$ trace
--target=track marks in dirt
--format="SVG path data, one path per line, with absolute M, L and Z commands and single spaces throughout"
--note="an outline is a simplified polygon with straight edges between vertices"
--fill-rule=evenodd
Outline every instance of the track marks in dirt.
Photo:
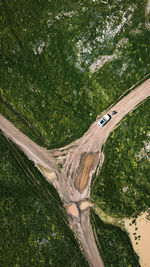
M 93 153 L 88 153 L 84 152 L 81 157 L 78 169 L 77 170 L 77 177 L 75 181 L 75 188 L 80 192 L 84 191 L 88 183 L 90 176 L 90 172 L 96 168 L 97 166 L 97 162 L 99 158 L 99 152 Z

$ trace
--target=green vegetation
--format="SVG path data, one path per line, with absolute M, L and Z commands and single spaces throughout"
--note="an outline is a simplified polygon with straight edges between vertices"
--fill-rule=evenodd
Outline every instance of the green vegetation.
M 92 212 L 91 217 L 91 223 L 92 223 L 96 233 L 97 237 L 98 244 L 99 250 L 103 258 L 104 263 L 106 267 L 114 267 L 118 266 L 119 267 L 139 267 L 138 257 L 137 256 L 134 252 L 128 236 L 122 230 L 117 227 L 111 225 L 105 224 L 104 224 L 94 212 Z
M 103 210 L 112 216 L 121 217 L 137 216 L 140 212 L 149 208 L 150 204 L 149 189 L 150 191 L 150 181 L 149 177 L 150 169 L 149 160 L 150 152 L 149 148 L 150 140 L 150 126 L 149 122 L 150 106 L 150 99 L 147 99 L 134 111 L 123 119 L 118 127 L 112 132 L 107 141 L 104 148 L 105 160 L 100 175 L 96 180 L 92 188 L 92 198 Z
M 100 112 L 108 108 L 125 90 L 145 76 L 150 71 L 149 34 L 145 27 L 145 13 L 144 9 L 145 1 L 110 1 L 110 5 L 106 5 L 98 1 L 50 1 L 26 1 L 12 1 L 4 0 L 0 2 L 2 28 L 0 38 L 0 54 L 1 60 L 0 77 L 0 94 L 3 101 L 8 104 L 27 122 L 29 127 L 35 131 L 37 136 L 36 142 L 41 143 L 48 148 L 55 148 L 66 144 L 74 140 L 82 135 Z M 110 62 L 104 65 L 100 70 L 93 74 L 89 73 L 89 66 L 102 55 L 115 55 L 114 59 Z M 4 116 L 9 116 L 6 112 Z M 15 122 L 15 118 L 11 120 Z
M 2 26 L 0 32 L 0 113 L 4 115 L 33 140 L 39 144 L 50 149 L 65 145 L 81 136 L 95 119 L 98 114 L 109 107 L 120 95 L 150 72 L 149 33 L 145 26 L 145 12 L 144 7 L 147 1 L 131 0 L 111 1 L 108 6 L 99 1 L 85 0 L 61 0 L 13 1 L 3 0 L 0 3 L 0 21 Z M 66 216 L 61 207 L 61 203 L 58 196 L 52 187 L 46 183 L 41 175 L 19 150 L 1 136 L 0 149 L 1 156 L 0 161 L 0 211 L 2 219 L 0 223 L 0 247 L 1 251 L 0 266 L 12 266 L 37 266 L 40 261 L 40 266 L 83 266 L 87 265 L 71 232 L 66 224 Z M 135 181 L 135 170 L 138 159 L 135 160 L 133 156 L 136 144 L 130 150 L 130 144 L 139 131 L 135 131 L 132 138 L 132 128 L 120 126 L 111 136 L 105 149 L 107 155 L 111 148 L 111 156 L 104 161 L 113 164 L 106 171 L 106 176 L 97 180 L 93 190 L 93 199 L 112 216 L 129 216 L 139 207 L 139 211 L 147 207 L 149 199 L 143 193 L 147 194 L 148 186 L 146 175 L 148 171 L 147 160 L 143 158 L 137 167 L 138 177 Z M 120 241 L 119 229 L 102 224 L 99 220 L 95 219 L 95 224 L 98 235 L 102 231 L 103 238 L 107 231 L 115 236 L 115 242 L 124 248 L 126 252 L 122 249 L 118 250 L 112 246 L 108 248 L 101 245 L 106 258 L 115 251 L 116 258 L 114 262 L 118 260 L 121 267 L 129 249 L 129 260 L 131 264 L 135 259 L 128 239 Z M 121 137 L 126 133 L 125 140 L 130 136 L 126 153 L 128 157 L 122 161 L 126 168 L 121 171 L 122 166 L 120 159 L 123 155 L 118 153 L 119 161 L 115 157 L 112 163 L 112 152 L 117 153 L 117 147 L 121 154 L 126 144 L 122 146 L 122 139 L 114 138 L 118 130 Z M 95 73 L 90 73 L 89 68 L 100 56 L 113 54 L 114 58 Z M 111 169 L 114 163 L 118 164 L 118 168 L 110 178 Z M 41 239 L 47 239 L 49 243 L 38 245 Z M 130 191 L 122 192 L 122 188 L 130 185 Z M 145 131 L 147 131 L 146 117 L 143 117 Z M 141 143 L 147 138 L 142 131 Z M 128 171 L 132 166 L 132 173 Z M 110 261 L 107 266 L 112 266 Z M 138 120 L 141 121 L 141 113 Z M 137 196 L 132 192 L 138 192 Z M 107 244 L 107 238 L 103 243 Z M 56 231 L 57 235 L 52 236 Z M 116 143 L 114 147 L 113 139 Z
M 4 267 L 13 266 L 63 266 L 88 266 L 72 233 L 68 226 L 67 217 L 59 199 L 58 195 L 52 187 L 52 186 L 48 184 L 34 167 L 34 166 L 19 150 L 19 149 L 10 143 L 0 134 L 0 212 L 1 216 L 0 225 L 0 266 Z

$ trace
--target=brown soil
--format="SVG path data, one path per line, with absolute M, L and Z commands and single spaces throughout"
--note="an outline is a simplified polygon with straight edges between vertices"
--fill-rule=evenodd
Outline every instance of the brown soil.
M 97 162 L 98 154 L 100 153 L 88 153 L 84 152 L 81 158 L 79 165 L 78 175 L 75 181 L 75 188 L 80 192 L 81 192 L 86 188 L 88 181 L 90 177 L 89 176 L 90 171 L 94 168 L 95 170 L 95 166 Z
M 78 218 L 79 216 L 79 212 L 77 207 L 75 203 L 71 204 L 67 206 L 66 207 L 67 213 L 73 216 L 74 217 Z

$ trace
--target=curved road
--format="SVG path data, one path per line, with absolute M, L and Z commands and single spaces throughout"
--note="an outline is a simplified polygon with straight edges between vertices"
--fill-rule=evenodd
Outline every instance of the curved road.
M 35 162 L 35 164 L 49 182 L 52 183 L 58 192 L 65 207 L 68 213 L 69 222 L 71 227 L 77 236 L 82 245 L 82 247 L 90 266 L 97 267 L 103 267 L 104 265 L 98 250 L 90 223 L 89 210 L 88 206 L 81 209 L 81 205 L 84 200 L 88 200 L 90 197 L 90 188 L 92 176 L 102 165 L 104 156 L 101 152 L 102 145 L 103 145 L 110 133 L 123 117 L 124 116 L 131 111 L 141 102 L 145 99 L 150 96 L 150 78 L 141 85 L 135 89 L 122 99 L 114 106 L 105 113 L 111 114 L 113 110 L 117 110 L 117 114 L 113 116 L 106 126 L 102 127 L 102 128 L 98 126 L 98 121 L 95 121 L 81 138 L 62 148 L 49 151 L 39 146 L 32 141 L 0 114 L 0 128 L 6 137 L 10 139 L 22 149 L 29 159 Z M 62 163 L 63 168 L 60 173 L 57 167 L 57 163 Z

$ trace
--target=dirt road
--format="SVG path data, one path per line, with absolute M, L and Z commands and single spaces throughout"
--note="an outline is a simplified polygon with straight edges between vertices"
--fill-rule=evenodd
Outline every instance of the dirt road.
M 103 267 L 104 265 L 97 248 L 93 232 L 90 223 L 89 212 L 89 208 L 80 209 L 82 201 L 90 199 L 90 186 L 93 173 L 97 173 L 103 162 L 104 156 L 101 152 L 102 147 L 110 133 L 123 117 L 128 113 L 133 110 L 136 106 L 150 95 L 150 79 L 132 91 L 109 110 L 106 112 L 111 114 L 113 110 L 117 110 L 117 114 L 112 116 L 111 120 L 102 128 L 98 126 L 98 121 L 95 121 L 81 138 L 62 148 L 49 151 L 39 146 L 33 142 L 1 115 L 0 116 L 0 128 L 6 137 L 10 139 L 21 148 L 30 160 L 34 161 L 36 166 L 42 173 L 48 181 L 52 183 L 58 192 L 65 207 L 68 212 L 68 216 L 71 227 L 77 236 L 82 245 L 83 251 L 91 267 Z M 62 164 L 62 168 L 61 173 L 57 167 L 58 162 Z

